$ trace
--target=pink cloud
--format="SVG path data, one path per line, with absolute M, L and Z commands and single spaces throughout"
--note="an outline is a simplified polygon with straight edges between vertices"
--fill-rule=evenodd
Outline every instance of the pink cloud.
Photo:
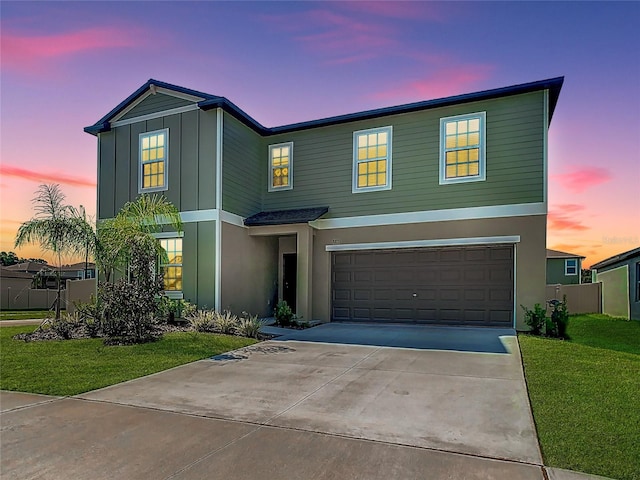
M 76 31 L 57 34 L 36 36 L 9 31 L 5 28 L 2 34 L 2 67 L 28 73 L 34 73 L 42 69 L 42 62 L 76 54 L 103 49 L 140 45 L 140 36 L 131 28 L 103 27 L 96 27 Z
M 388 100 L 398 103 L 445 97 L 472 90 L 475 85 L 490 77 L 493 67 L 489 65 L 460 65 L 453 67 L 446 67 L 439 69 L 425 78 L 410 81 L 397 85 L 390 89 L 373 94 L 373 98 L 381 100 Z
M 572 193 L 581 193 L 589 188 L 609 181 L 612 177 L 611 173 L 606 169 L 601 167 L 572 167 L 568 172 L 549 176 L 554 180 L 558 182 Z
M 447 15 L 444 9 L 445 4 L 432 2 L 420 2 L 398 1 L 391 2 L 377 1 L 350 1 L 348 2 L 335 2 L 335 7 L 356 11 L 362 14 L 367 14 L 385 17 L 386 18 L 394 18 L 415 20 L 417 19 L 422 20 L 426 19 L 428 20 L 443 21 Z
M 59 183 L 74 186 L 96 188 L 96 180 L 90 179 L 52 172 L 42 172 L 25 169 L 8 165 L 0 165 L 0 173 L 4 176 L 14 177 L 30 181 L 45 183 Z
M 548 230 L 551 231 L 565 230 L 580 231 L 588 230 L 590 228 L 582 224 L 582 221 L 576 218 L 576 212 L 583 210 L 580 205 L 568 204 L 569 208 L 564 210 L 560 204 L 557 210 L 549 211 L 547 218 L 548 222 Z

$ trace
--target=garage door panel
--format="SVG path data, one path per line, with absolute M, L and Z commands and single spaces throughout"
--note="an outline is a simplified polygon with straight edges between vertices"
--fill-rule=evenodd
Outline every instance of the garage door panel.
M 450 325 L 478 325 L 513 326 L 513 246 L 477 246 L 471 247 L 451 247 L 380 251 L 338 252 L 332 260 L 332 311 L 334 320 L 439 323 Z M 350 254 L 351 259 L 340 258 Z

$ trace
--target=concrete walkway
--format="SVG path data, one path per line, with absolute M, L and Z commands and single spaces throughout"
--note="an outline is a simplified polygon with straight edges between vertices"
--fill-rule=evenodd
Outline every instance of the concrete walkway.
M 445 343 L 442 332 L 429 334 L 425 328 L 381 328 L 377 326 L 325 325 L 219 356 L 71 398 L 58 398 L 0 392 L 2 459 L 1 478 L 105 478 L 344 479 L 544 479 L 542 462 L 530 411 L 517 342 L 513 334 L 499 336 L 505 353 L 477 352 L 469 341 Z M 574 480 L 559 470 L 548 476 L 557 480 Z M 436 340 L 440 350 L 424 348 Z M 472 338 L 473 332 L 457 332 Z M 356 343 L 358 329 L 362 338 Z

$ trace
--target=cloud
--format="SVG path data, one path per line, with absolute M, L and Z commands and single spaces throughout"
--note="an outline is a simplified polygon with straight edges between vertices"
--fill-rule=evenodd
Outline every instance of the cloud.
M 600 167 L 571 167 L 568 172 L 549 176 L 551 179 L 558 182 L 569 191 L 573 193 L 582 193 L 589 188 L 609 181 L 612 177 L 611 173 L 607 169 Z
M 590 227 L 583 225 L 581 220 L 576 218 L 577 214 L 585 209 L 584 205 L 574 204 L 559 204 L 548 212 L 547 221 L 548 219 L 548 231 L 555 231 L 562 230 L 581 231 L 588 230 Z
M 3 27 L 2 40 L 2 67 L 25 73 L 37 73 L 44 69 L 43 63 L 76 54 L 111 48 L 140 46 L 144 37 L 138 34 L 136 30 L 129 27 L 95 27 L 75 31 L 49 35 L 32 35 L 14 32 Z
M 376 1 L 347 1 L 333 3 L 335 7 L 349 10 L 356 11 L 360 14 L 379 16 L 386 18 L 396 18 L 406 20 L 431 20 L 441 22 L 448 16 L 445 10 L 445 4 L 432 2 L 396 1 L 392 2 Z
M 96 180 L 64 174 L 60 174 L 55 172 L 45 172 L 29 170 L 8 165 L 0 165 L 0 175 L 19 178 L 30 181 L 42 183 L 57 183 L 80 187 L 85 187 L 96 188 Z
M 397 85 L 390 89 L 374 93 L 372 97 L 379 100 L 390 100 L 394 102 L 407 102 L 445 97 L 472 90 L 474 86 L 490 77 L 493 67 L 489 65 L 475 64 L 439 68 L 435 66 L 435 71 L 420 79 L 408 81 Z

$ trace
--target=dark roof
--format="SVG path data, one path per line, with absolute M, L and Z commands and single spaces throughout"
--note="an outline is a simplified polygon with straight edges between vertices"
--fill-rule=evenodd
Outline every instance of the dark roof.
M 581 258 L 583 259 L 587 257 L 579 255 L 578 255 L 550 249 L 546 249 L 546 258 Z
M 33 274 L 28 273 L 11 269 L 7 267 L 0 267 L 0 276 L 7 278 L 20 278 L 32 280 L 33 278 Z
M 62 271 L 71 271 L 84 270 L 85 268 L 85 263 L 83 262 L 79 262 L 69 265 L 63 265 L 61 268 Z M 87 269 L 95 269 L 95 263 L 89 262 L 87 265 Z
M 244 224 L 248 226 L 281 225 L 288 224 L 306 223 L 317 219 L 329 211 L 329 207 L 324 207 L 320 207 L 296 209 L 261 212 L 249 217 L 245 219 Z
M 628 259 L 636 256 L 640 257 L 640 247 L 638 247 L 633 249 L 626 252 L 621 253 L 606 259 L 591 266 L 591 269 L 600 269 L 617 263 L 622 262 Z
M 266 136 L 362 120 L 447 106 L 521 94 L 548 89 L 549 93 L 548 113 L 550 122 L 553 115 L 564 79 L 564 76 L 549 79 L 494 89 L 430 100 L 377 109 L 269 128 L 263 126 L 234 104 L 225 98 L 188 89 L 156 80 L 151 79 L 111 111 L 92 126 L 85 127 L 85 132 L 93 134 L 109 131 L 111 127 L 110 120 L 148 90 L 152 85 L 204 98 L 196 104 L 204 111 L 216 108 L 221 108 L 260 134 Z
M 17 271 L 35 273 L 44 270 L 48 270 L 54 267 L 50 265 L 45 263 L 33 262 L 28 261 L 4 267 L 12 271 Z

